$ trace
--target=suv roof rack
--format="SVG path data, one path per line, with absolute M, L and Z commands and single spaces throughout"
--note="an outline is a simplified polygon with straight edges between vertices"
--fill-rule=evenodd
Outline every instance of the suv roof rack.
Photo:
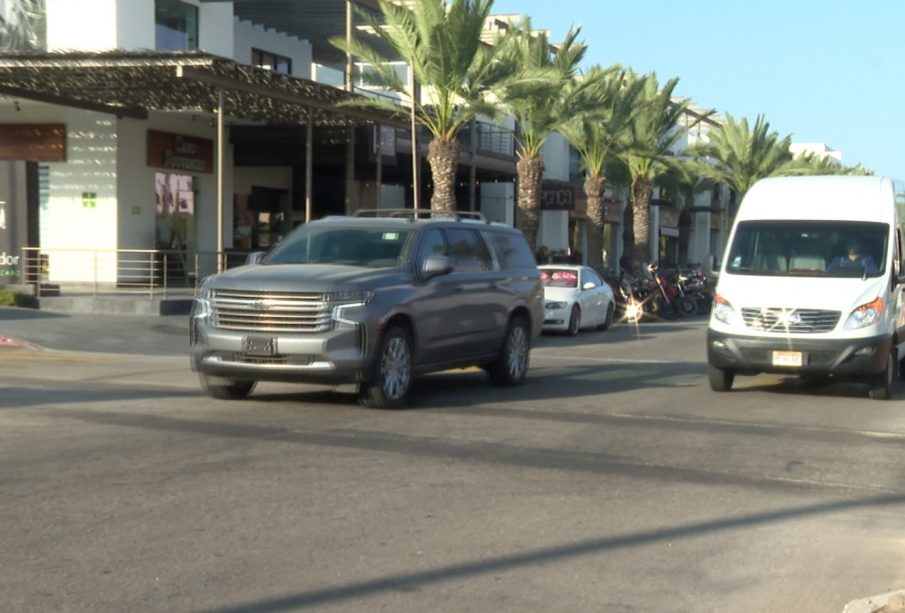
M 474 211 L 461 211 L 447 212 L 433 211 L 429 209 L 417 209 L 419 210 L 404 208 L 406 209 L 362 209 L 355 212 L 353 217 L 371 217 L 404 218 L 411 222 L 421 219 L 449 219 L 457 221 L 469 220 L 490 223 L 482 213 Z

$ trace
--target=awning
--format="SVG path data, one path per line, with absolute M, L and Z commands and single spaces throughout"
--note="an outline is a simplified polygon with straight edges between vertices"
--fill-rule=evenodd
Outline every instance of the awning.
M 215 113 L 217 109 L 219 92 L 224 94 L 224 115 L 230 118 L 265 123 L 306 123 L 310 112 L 316 126 L 347 126 L 374 123 L 405 125 L 404 121 L 370 110 L 338 106 L 341 102 L 360 97 L 337 88 L 247 65 L 203 52 L 105 51 L 101 52 L 0 53 L 0 95 L 4 95 L 112 114 L 122 117 L 146 118 L 151 111 Z

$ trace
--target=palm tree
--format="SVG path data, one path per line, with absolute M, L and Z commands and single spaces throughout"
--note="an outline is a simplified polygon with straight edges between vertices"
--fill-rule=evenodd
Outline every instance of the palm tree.
M 517 202 L 518 207 L 517 224 L 525 235 L 532 249 L 536 249 L 544 163 L 542 150 L 550 135 L 561 128 L 573 116 L 582 110 L 579 105 L 590 101 L 581 94 L 588 85 L 584 80 L 576 80 L 580 63 L 587 48 L 585 44 L 577 41 L 580 29 L 571 28 L 562 43 L 552 47 L 546 33 L 532 31 L 530 19 L 525 18 L 502 40 L 501 51 L 504 62 L 512 67 L 514 72 L 509 79 L 499 82 L 494 91 L 503 106 L 515 120 L 515 135 L 517 158 L 518 191 Z
M 661 179 L 662 184 L 682 197 L 682 207 L 679 214 L 678 259 L 679 264 L 688 262 L 688 248 L 691 236 L 691 226 L 693 219 L 693 208 L 696 197 L 701 194 L 714 188 L 715 184 L 713 180 L 700 174 L 698 165 L 692 160 L 677 158 L 676 162 Z
M 624 71 L 617 65 L 606 68 L 594 65 L 582 78 L 593 85 L 584 90 L 584 95 L 591 99 L 586 112 L 576 114 L 567 122 L 559 130 L 579 153 L 585 173 L 584 189 L 587 200 L 587 217 L 588 221 L 587 240 L 588 265 L 600 269 L 603 265 L 603 239 L 605 223 L 604 191 L 607 178 L 607 165 L 612 161 L 615 154 L 627 143 L 629 136 L 628 129 L 635 107 L 635 100 L 644 84 L 644 79 L 636 79 L 626 82 Z
M 483 45 L 481 37 L 493 0 L 453 0 L 448 4 L 443 0 L 413 0 L 403 5 L 387 0 L 380 0 L 381 19 L 362 11 L 357 12 L 380 41 L 331 39 L 331 43 L 355 57 L 367 66 L 361 76 L 367 84 L 396 92 L 403 98 L 413 98 L 406 84 L 390 63 L 398 57 L 409 63 L 415 79 L 425 92 L 426 103 L 413 99 L 415 122 L 426 127 L 432 136 L 427 159 L 433 176 L 432 211 L 449 212 L 456 210 L 454 187 L 459 155 L 457 133 L 478 114 L 495 115 L 497 106 L 486 101 L 486 94 L 492 85 L 510 74 L 510 65 L 495 59 L 497 46 Z M 357 99 L 353 104 L 381 108 L 395 114 L 407 115 L 406 110 L 391 102 L 374 98 Z M 391 49 L 392 57 L 384 52 L 384 48 Z
M 707 116 L 698 116 L 690 125 L 680 126 L 679 121 L 690 105 L 690 101 L 686 99 L 672 101 L 672 93 L 678 82 L 677 78 L 671 79 L 660 89 L 655 73 L 644 78 L 635 114 L 631 122 L 631 143 L 620 155 L 631 175 L 632 245 L 626 244 L 626 253 L 634 263 L 649 259 L 650 239 L 650 205 L 655 181 L 671 167 L 670 161 L 674 156 L 673 150 L 688 129 Z M 632 73 L 628 73 L 627 80 L 640 78 Z
M 846 166 L 836 159 L 826 156 L 821 156 L 811 153 L 807 153 L 796 157 L 794 166 L 792 173 L 796 174 L 817 175 L 872 175 L 873 172 L 864 168 L 859 164 L 855 166 Z
M 718 128 L 710 130 L 708 135 L 709 143 L 692 146 L 688 152 L 703 159 L 698 168 L 701 173 L 719 182 L 725 183 L 737 193 L 736 202 L 740 203 L 744 195 L 756 181 L 768 177 L 802 173 L 803 163 L 795 161 L 790 151 L 791 135 L 780 138 L 778 133 L 770 130 L 770 124 L 759 114 L 752 130 L 746 118 L 737 121 L 727 113 L 725 120 Z
M 8 2 L 5 14 L 0 11 L 0 50 L 44 50 L 46 46 L 46 0 L 18 0 L 10 6 Z

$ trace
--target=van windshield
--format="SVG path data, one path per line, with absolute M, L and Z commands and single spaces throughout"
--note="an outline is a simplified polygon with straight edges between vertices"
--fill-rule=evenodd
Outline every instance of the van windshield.
M 726 270 L 730 274 L 785 276 L 857 277 L 877 277 L 885 272 L 889 228 L 888 224 L 842 221 L 751 221 L 739 223 L 728 255 Z
M 301 227 L 291 234 L 262 260 L 261 264 L 328 264 L 369 267 L 374 268 L 399 267 L 405 258 L 405 248 L 411 238 L 412 230 L 400 229 L 349 227 L 341 227 L 330 225 L 309 224 Z

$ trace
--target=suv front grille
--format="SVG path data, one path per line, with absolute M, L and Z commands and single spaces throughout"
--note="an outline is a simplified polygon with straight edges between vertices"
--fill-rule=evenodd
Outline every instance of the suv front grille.
M 832 331 L 836 326 L 841 316 L 841 312 L 834 311 L 810 309 L 756 308 L 742 308 L 742 315 L 746 325 L 754 330 L 782 333 L 822 333 Z
M 214 290 L 211 299 L 213 323 L 217 328 L 240 331 L 263 332 L 315 333 L 332 329 L 332 306 L 324 300 L 324 295 L 320 293 L 298 293 L 260 292 L 225 290 Z

